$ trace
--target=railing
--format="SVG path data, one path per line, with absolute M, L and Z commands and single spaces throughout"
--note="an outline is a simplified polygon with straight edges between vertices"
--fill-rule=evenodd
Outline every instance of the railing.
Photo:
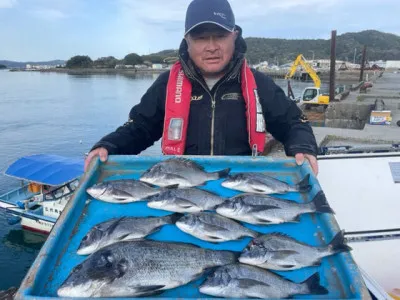
M 27 196 L 35 195 L 29 192 L 28 191 L 28 185 L 24 185 L 24 186 L 11 191 L 6 193 L 2 195 L 0 195 L 0 200 L 10 203 L 15 204 L 16 203 L 10 202 L 11 200 L 12 199 L 18 198 L 22 195 Z
M 17 198 L 20 200 L 21 196 L 25 196 L 26 198 L 30 198 L 35 195 L 39 194 L 41 193 L 33 193 L 29 192 L 28 187 L 30 185 L 25 185 L 21 187 L 13 190 L 4 194 L 0 195 L 0 201 L 6 202 L 11 204 L 15 204 L 14 199 Z M 68 196 L 74 193 L 74 191 L 69 182 L 68 184 L 67 184 L 56 189 L 50 192 L 49 192 L 42 194 L 42 201 L 55 201 L 67 196 Z M 56 196 L 56 192 L 64 188 L 66 185 L 69 191 L 69 192 L 66 193 L 58 196 Z M 50 199 L 46 199 L 46 196 L 52 198 Z
M 74 193 L 74 189 L 71 187 L 71 183 L 73 182 L 70 182 L 65 185 L 61 186 L 54 190 L 43 194 L 43 201 L 56 201 L 60 199 L 73 194 Z M 69 191 L 66 193 L 64 193 L 58 196 L 56 195 L 57 191 L 62 190 L 63 190 L 66 186 Z M 46 195 L 48 197 L 50 197 L 50 199 L 46 199 Z

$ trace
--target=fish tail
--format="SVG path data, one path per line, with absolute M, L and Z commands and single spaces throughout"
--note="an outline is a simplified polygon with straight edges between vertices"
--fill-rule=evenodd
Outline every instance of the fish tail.
M 318 272 L 317 272 L 301 283 L 305 285 L 306 285 L 307 289 L 304 294 L 310 294 L 321 295 L 328 294 L 329 292 L 326 288 L 320 285 L 320 276 Z
M 343 230 L 338 233 L 335 236 L 330 243 L 329 246 L 332 252 L 337 253 L 343 252 L 350 251 L 353 249 L 345 243 L 344 231 Z
M 175 224 L 180 218 L 184 216 L 184 214 L 180 213 L 175 213 L 164 217 L 167 224 Z
M 310 174 L 308 174 L 297 184 L 296 185 L 296 189 L 297 191 L 302 193 L 309 192 L 312 188 L 312 187 L 309 182 L 310 178 Z
M 323 191 L 319 191 L 321 192 L 318 192 L 312 201 L 315 207 L 315 211 L 321 213 L 329 213 L 334 214 L 334 212 L 328 203 L 325 195 Z
M 211 173 L 212 174 L 216 177 L 214 178 L 217 179 L 226 178 L 229 174 L 231 170 L 231 168 L 229 168 L 219 171 Z

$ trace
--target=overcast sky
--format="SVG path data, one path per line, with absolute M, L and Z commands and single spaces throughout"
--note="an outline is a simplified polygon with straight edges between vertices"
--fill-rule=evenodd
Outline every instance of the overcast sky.
M 184 27 L 185 11 L 190 0 L 18 0 L 0 0 L 0 59 L 23 61 L 39 61 L 57 59 L 67 59 L 76 54 L 88 55 L 93 59 L 110 55 L 120 58 L 131 52 L 146 54 L 166 49 L 177 48 L 182 38 Z M 338 34 L 373 29 L 400 35 L 400 0 L 229 0 L 236 15 L 236 23 L 243 28 L 244 36 L 293 39 L 300 38 L 329 38 L 331 30 L 336 29 Z

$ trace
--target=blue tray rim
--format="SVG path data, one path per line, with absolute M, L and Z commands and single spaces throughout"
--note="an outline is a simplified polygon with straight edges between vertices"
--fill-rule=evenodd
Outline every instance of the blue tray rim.
M 88 171 L 84 173 L 80 180 L 79 184 L 73 197 L 68 203 L 53 228 L 48 238 L 28 271 L 19 288 L 14 299 L 60 299 L 59 297 L 37 296 L 31 295 L 32 287 L 36 284 L 39 279 L 37 275 L 41 273 L 45 266 L 41 264 L 41 260 L 49 256 L 50 251 L 53 247 L 53 244 L 57 243 L 59 231 L 63 230 L 64 223 L 71 219 L 74 212 L 71 208 L 75 206 L 76 202 L 83 198 L 89 180 L 96 172 L 101 165 L 131 161 L 143 161 L 156 162 L 174 157 L 163 155 L 158 156 L 114 155 L 110 155 L 106 164 L 101 162 L 99 158 L 92 160 Z M 285 159 L 261 156 L 254 157 L 238 156 L 181 156 L 188 159 L 195 158 L 198 162 L 214 160 L 216 161 L 227 160 L 254 162 L 269 162 L 291 164 L 296 164 L 295 158 L 289 158 Z M 362 280 L 356 285 L 362 289 L 359 292 L 363 299 L 370 296 L 364 282 Z M 348 271 L 346 275 L 352 277 L 356 274 L 358 278 L 362 278 L 361 273 L 356 265 L 353 269 Z M 310 164 L 306 161 L 301 168 L 302 176 L 312 172 Z M 339 230 L 339 226 L 335 218 L 328 220 L 336 228 L 328 229 L 332 235 Z M 354 261 L 351 253 L 343 253 L 347 260 Z M 135 298 L 138 299 L 163 299 L 168 300 L 177 298 L 147 298 Z M 208 298 L 209 299 L 225 299 L 223 298 Z M 316 177 L 316 182 L 319 187 L 319 183 Z M 205 296 L 200 299 L 207 299 Z M 113 299 L 123 299 L 121 298 L 110 298 Z M 322 217 L 329 218 L 327 215 Z M 100 299 L 109 299 L 107 298 L 97 298 Z M 72 225 L 70 230 L 73 231 Z

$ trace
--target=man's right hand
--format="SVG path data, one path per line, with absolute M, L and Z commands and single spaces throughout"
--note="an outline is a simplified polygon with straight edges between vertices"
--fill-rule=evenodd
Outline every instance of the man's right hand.
M 85 173 L 87 171 L 91 160 L 97 156 L 99 156 L 101 161 L 103 162 L 107 161 L 108 157 L 108 152 L 106 148 L 101 147 L 94 150 L 89 153 L 85 160 L 84 169 Z

